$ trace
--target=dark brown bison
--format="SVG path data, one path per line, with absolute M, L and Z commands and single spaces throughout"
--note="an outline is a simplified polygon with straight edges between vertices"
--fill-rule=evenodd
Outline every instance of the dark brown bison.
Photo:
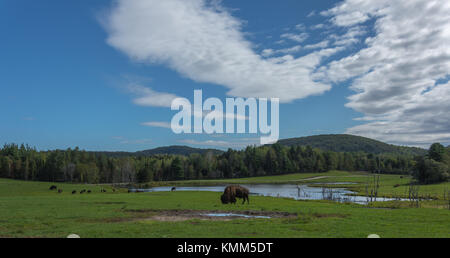
M 57 188 L 57 186 L 53 185 L 49 187 L 49 190 L 56 190 Z
M 172 187 L 171 190 L 172 191 L 176 191 L 176 187 Z
M 226 187 L 221 197 L 221 200 L 223 204 L 234 203 L 235 205 L 236 201 L 236 198 L 244 199 L 242 204 L 244 204 L 246 200 L 249 205 L 249 190 L 246 188 L 239 185 L 232 185 Z

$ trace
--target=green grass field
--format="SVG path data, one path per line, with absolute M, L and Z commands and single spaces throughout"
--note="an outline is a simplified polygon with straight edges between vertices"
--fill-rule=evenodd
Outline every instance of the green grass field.
M 290 174 L 275 176 L 255 177 L 247 178 L 231 179 L 209 180 L 195 180 L 173 181 L 151 182 L 147 184 L 150 186 L 156 186 L 179 185 L 211 185 L 234 184 L 262 184 L 267 183 L 276 184 L 293 183 L 293 184 L 311 180 L 318 177 L 343 177 L 359 175 L 366 175 L 363 173 L 359 173 L 355 172 L 353 173 L 342 171 L 329 171 L 331 172 L 317 173 L 304 173 Z
M 110 186 L 55 184 L 65 191 L 61 194 L 47 189 L 53 183 L 37 182 L 29 182 L 0 179 L 0 237 L 64 237 L 73 233 L 78 234 L 82 237 L 229 237 L 264 237 L 287 238 L 310 237 L 353 237 L 364 238 L 373 233 L 385 237 L 450 237 L 450 211 L 443 205 L 447 202 L 442 200 L 423 202 L 420 208 L 411 208 L 408 204 L 398 205 L 394 203 L 377 203 L 371 206 L 352 204 L 345 204 L 323 201 L 297 201 L 289 199 L 266 197 L 250 197 L 250 205 L 222 205 L 219 200 L 220 193 L 206 192 L 180 192 L 128 193 L 124 190 L 112 192 Z M 253 183 L 350 182 L 362 183 L 367 181 L 367 175 L 363 173 L 334 172 L 326 173 L 298 174 L 270 177 L 233 180 L 221 180 L 194 182 L 178 182 L 178 184 L 227 183 Z M 224 220 L 202 219 L 196 216 L 190 217 L 181 216 L 187 211 L 194 213 L 203 213 L 209 211 L 224 211 L 237 213 L 251 211 L 256 213 L 275 214 L 282 212 L 290 216 L 267 219 L 238 219 Z M 408 178 L 387 175 L 382 177 L 382 194 L 392 194 L 403 191 L 392 186 L 404 180 L 406 185 Z M 420 188 L 439 197 L 443 197 L 443 191 L 450 183 L 436 185 L 424 186 Z M 89 189 L 94 191 L 90 194 L 70 194 L 74 190 Z M 99 191 L 102 187 L 108 190 L 106 194 Z M 165 216 L 170 211 L 179 215 Z M 350 185 L 356 189 L 363 184 Z

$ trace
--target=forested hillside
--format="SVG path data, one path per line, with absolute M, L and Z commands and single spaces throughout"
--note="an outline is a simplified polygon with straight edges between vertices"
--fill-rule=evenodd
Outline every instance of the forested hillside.
M 215 149 L 208 149 L 194 148 L 186 146 L 168 146 L 166 147 L 160 147 L 141 151 L 133 152 L 95 152 L 96 154 L 101 155 L 105 155 L 109 157 L 122 157 L 131 156 L 142 157 L 155 155 L 160 154 L 164 155 L 162 154 L 183 155 L 188 156 L 192 154 L 205 154 L 209 152 L 216 154 L 222 154 L 223 151 Z
M 194 148 L 186 146 L 170 146 L 166 147 L 161 147 L 153 149 L 136 152 L 137 155 L 149 156 L 159 154 L 164 154 L 183 155 L 188 156 L 192 154 L 205 154 L 209 152 L 213 153 L 214 154 L 221 154 L 224 152 L 223 151 L 215 149 L 206 149 Z
M 118 157 L 75 149 L 48 151 L 39 151 L 24 145 L 9 144 L 0 149 L 0 177 L 27 180 L 78 182 L 85 183 L 116 183 L 123 182 L 128 183 L 170 180 L 199 179 L 234 178 L 295 173 L 316 172 L 323 172 L 331 170 L 362 171 L 385 173 L 393 173 L 410 174 L 414 164 L 413 155 L 389 154 L 375 154 L 359 152 L 339 152 L 325 151 L 309 147 L 297 146 L 286 147 L 279 144 L 257 147 L 250 146 L 241 151 L 230 150 L 219 155 L 209 152 L 202 154 L 195 153 L 187 156 L 181 155 L 124 156 Z
M 425 149 L 392 145 L 368 138 L 358 136 L 341 134 L 343 135 L 322 135 L 285 139 L 278 141 L 279 144 L 286 146 L 309 146 L 327 151 L 342 152 L 362 152 L 375 154 L 388 153 L 402 154 L 419 155 L 423 155 L 427 152 Z

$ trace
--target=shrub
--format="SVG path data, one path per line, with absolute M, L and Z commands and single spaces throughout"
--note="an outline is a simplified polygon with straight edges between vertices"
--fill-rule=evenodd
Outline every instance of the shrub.
M 433 160 L 428 158 L 420 157 L 416 163 L 415 170 L 413 174 L 414 178 L 418 180 L 420 183 L 427 184 L 443 182 L 447 181 L 449 178 L 449 167 L 444 163 Z

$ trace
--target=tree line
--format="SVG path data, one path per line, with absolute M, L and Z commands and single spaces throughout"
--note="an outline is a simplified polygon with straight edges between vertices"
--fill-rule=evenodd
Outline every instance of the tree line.
M 396 154 L 370 154 L 362 152 L 340 152 L 324 151 L 307 146 L 292 146 L 288 147 L 277 144 L 266 146 L 250 146 L 243 150 L 229 150 L 220 155 L 209 152 L 202 154 L 191 154 L 187 156 L 177 155 L 161 155 L 114 157 L 105 154 L 85 151 L 78 148 L 63 150 L 39 151 L 26 145 L 6 144 L 0 149 L 0 177 L 25 180 L 82 183 L 140 183 L 154 181 L 192 180 L 205 179 L 237 178 L 295 173 L 326 172 L 331 170 L 364 171 L 379 173 L 412 174 L 418 159 L 410 155 Z
M 450 145 L 446 148 L 439 143 L 435 143 L 431 145 L 427 154 L 423 156 L 419 156 L 415 158 L 415 165 L 413 175 L 420 183 L 427 184 L 443 182 L 450 180 Z

